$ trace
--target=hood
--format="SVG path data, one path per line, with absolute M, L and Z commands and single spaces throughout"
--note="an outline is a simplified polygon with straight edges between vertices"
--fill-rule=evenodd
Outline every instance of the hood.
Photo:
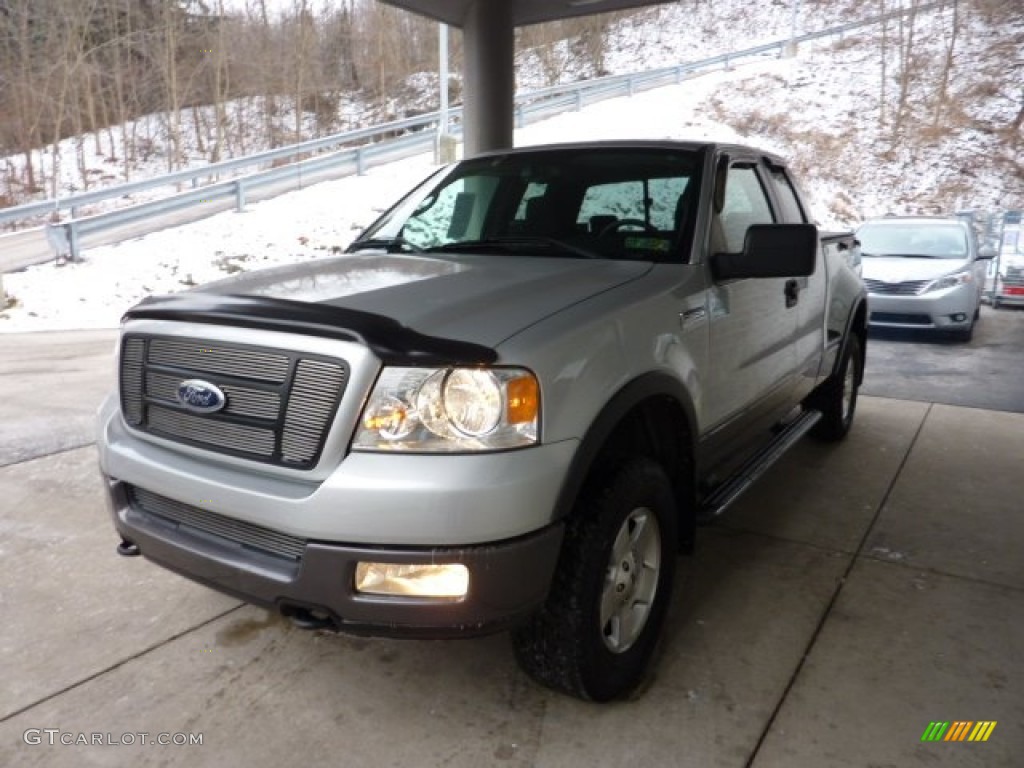
M 419 334 L 473 343 L 492 348 L 527 327 L 574 304 L 644 275 L 651 267 L 651 263 L 584 259 L 556 259 L 497 255 L 419 256 L 362 253 L 262 270 L 207 284 L 191 293 L 260 297 L 310 303 L 388 317 Z
M 890 283 L 897 283 L 911 281 L 930 280 L 966 269 L 971 263 L 964 259 L 944 259 L 917 257 L 890 257 L 862 257 L 862 275 L 864 279 L 878 280 Z

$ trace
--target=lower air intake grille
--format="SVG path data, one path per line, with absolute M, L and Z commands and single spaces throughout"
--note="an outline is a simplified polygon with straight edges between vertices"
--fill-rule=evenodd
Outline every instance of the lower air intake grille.
M 132 334 L 124 339 L 121 352 L 120 384 L 122 412 L 128 425 L 162 438 L 242 458 L 299 469 L 311 469 L 319 459 L 331 425 L 344 392 L 349 371 L 346 361 L 281 350 Z M 223 404 L 209 412 L 197 412 L 178 399 L 179 390 L 185 383 L 197 380 L 223 393 Z
M 870 316 L 870 322 L 910 325 L 930 326 L 932 323 L 930 316 L 920 314 L 902 313 L 872 312 Z
M 183 528 L 197 530 L 235 544 L 296 561 L 301 560 L 306 544 L 306 540 L 175 501 L 137 487 L 129 487 L 128 494 L 132 506 L 136 511 L 172 522 Z

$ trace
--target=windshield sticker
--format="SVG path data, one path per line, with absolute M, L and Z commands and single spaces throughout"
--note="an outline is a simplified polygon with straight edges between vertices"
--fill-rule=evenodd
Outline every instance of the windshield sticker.
M 643 236 L 627 236 L 624 241 L 625 248 L 633 250 L 644 250 L 662 252 L 667 252 L 670 250 L 671 242 L 670 238 Z

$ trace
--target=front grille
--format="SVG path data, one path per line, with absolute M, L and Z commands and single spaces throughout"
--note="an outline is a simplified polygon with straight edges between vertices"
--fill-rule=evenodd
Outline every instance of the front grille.
M 870 322 L 877 323 L 888 323 L 906 325 L 932 326 L 931 318 L 928 315 L 905 313 L 871 312 L 870 317 Z
M 931 281 L 927 280 L 907 281 L 892 283 L 874 279 L 864 279 L 864 283 L 869 293 L 884 295 L 894 295 L 909 296 L 918 295 Z
M 346 361 L 284 351 L 221 343 L 213 344 L 199 340 L 130 335 L 122 343 L 120 381 L 122 412 L 127 423 L 137 429 L 170 440 L 252 460 L 300 469 L 311 469 L 318 460 L 349 376 Z M 191 378 L 215 385 L 224 395 L 224 406 L 211 414 L 191 411 L 178 398 L 179 385 Z
M 128 486 L 128 498 L 133 508 L 138 512 L 160 518 L 164 521 L 173 523 L 183 529 L 199 531 L 231 543 L 297 561 L 301 560 L 307 541 L 303 539 L 176 501 L 137 487 Z

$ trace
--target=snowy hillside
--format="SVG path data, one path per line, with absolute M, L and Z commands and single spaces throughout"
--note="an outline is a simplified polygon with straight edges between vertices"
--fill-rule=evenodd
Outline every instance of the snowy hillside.
M 943 102 L 935 91 L 936 71 L 949 57 L 952 4 L 945 11 L 920 14 L 915 21 L 914 65 L 919 76 L 902 87 L 897 77 L 900 51 L 887 49 L 887 76 L 882 81 L 881 28 L 801 46 L 795 58 L 770 58 L 701 76 L 673 86 L 599 104 L 516 131 L 516 145 L 610 138 L 709 138 L 750 142 L 792 158 L 821 225 L 840 228 L 886 212 L 938 212 L 958 209 L 1001 210 L 1024 207 L 1020 130 L 1012 127 L 1020 102 L 1020 71 L 1024 53 L 1024 15 L 994 20 L 962 8 Z M 4 277 L 4 287 L 17 302 L 0 316 L 0 331 L 115 326 L 122 311 L 146 295 L 179 290 L 244 270 L 331 255 L 342 249 L 404 190 L 434 169 L 426 157 L 373 170 L 366 176 L 330 182 L 230 213 L 114 246 L 87 250 L 84 263 L 57 268 L 51 263 Z M 703 58 L 724 51 L 726 39 L 734 49 L 788 37 L 791 21 L 788 3 L 773 3 L 755 18 L 746 5 L 731 1 L 713 4 L 676 3 L 651 9 L 622 23 L 608 39 L 605 69 L 615 74 Z M 837 5 L 804 3 L 812 9 L 799 17 L 799 32 L 837 24 Z M 521 90 L 545 85 L 538 63 L 523 55 L 519 68 Z M 890 49 L 899 41 L 891 22 L 885 37 Z M 579 74 L 566 70 L 561 76 L 570 80 Z

